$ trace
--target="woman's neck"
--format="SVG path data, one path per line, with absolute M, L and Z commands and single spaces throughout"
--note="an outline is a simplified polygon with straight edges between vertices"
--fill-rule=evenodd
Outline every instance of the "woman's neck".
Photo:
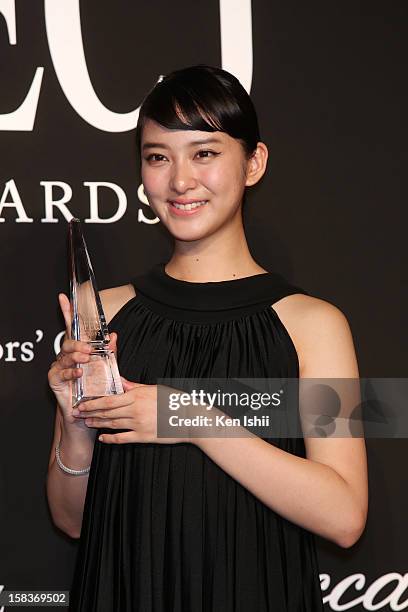
M 235 232 L 227 236 L 211 236 L 203 240 L 192 242 L 176 241 L 174 251 L 165 269 L 166 273 L 177 279 L 193 282 L 205 282 L 231 280 L 266 272 L 253 258 L 249 250 L 245 234 L 242 228 L 242 232 Z

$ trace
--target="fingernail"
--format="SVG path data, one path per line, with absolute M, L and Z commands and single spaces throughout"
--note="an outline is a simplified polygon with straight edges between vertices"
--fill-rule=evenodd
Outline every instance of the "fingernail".
M 74 410 L 73 408 L 73 413 L 75 416 L 79 416 L 80 415 L 80 411 L 76 408 Z

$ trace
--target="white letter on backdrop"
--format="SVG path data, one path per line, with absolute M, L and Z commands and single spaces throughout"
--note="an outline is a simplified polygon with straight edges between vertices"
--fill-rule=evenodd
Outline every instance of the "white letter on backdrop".
M 0 199 L 0 222 L 4 222 L 5 220 L 1 215 L 4 207 L 15 208 L 18 216 L 15 221 L 17 223 L 29 223 L 33 222 L 33 218 L 29 218 L 26 213 L 22 202 L 16 185 L 14 180 L 11 179 L 5 183 L 5 188 L 2 195 Z M 6 202 L 6 198 L 10 194 L 13 200 L 12 202 Z
M 64 205 L 72 199 L 72 189 L 69 184 L 61 181 L 40 181 L 40 185 L 44 187 L 45 191 L 45 217 L 41 219 L 41 223 L 57 223 L 60 221 L 53 216 L 53 209 L 58 208 L 68 223 L 73 217 L 68 207 Z M 63 192 L 61 197 L 56 201 L 53 196 L 54 187 L 59 187 Z
M 127 113 L 116 113 L 105 107 L 99 99 L 93 87 L 87 67 L 84 50 L 81 29 L 79 0 L 45 0 L 45 19 L 49 48 L 55 71 L 61 87 L 67 99 L 79 116 L 92 126 L 107 132 L 121 132 L 133 130 L 136 126 L 140 108 Z
M 34 124 L 38 103 L 44 69 L 43 67 L 37 67 L 30 89 L 24 100 L 18 109 L 10 113 L 0 114 L 0 131 L 32 131 Z M 0 12 L 4 17 L 6 22 L 9 41 L 10 45 L 16 45 L 16 30 L 15 7 L 15 0 L 0 0 Z
M 236 76 L 249 95 L 251 89 L 253 69 L 252 19 L 252 15 L 251 0 L 220 0 L 220 22 L 221 44 L 221 58 L 222 68 L 230 72 Z
M 107 182 L 89 182 L 91 181 L 82 183 L 90 189 L 90 219 L 85 219 L 85 223 L 113 223 L 122 218 L 126 211 L 127 207 L 127 198 L 125 193 L 121 187 L 113 183 Z M 116 212 L 113 216 L 106 218 L 100 218 L 99 215 L 98 190 L 99 187 L 107 187 L 111 189 L 116 193 L 118 200 L 118 208 Z

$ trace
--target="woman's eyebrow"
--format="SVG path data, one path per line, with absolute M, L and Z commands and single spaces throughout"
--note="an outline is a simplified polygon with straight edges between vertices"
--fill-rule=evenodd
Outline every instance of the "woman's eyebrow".
M 203 139 L 190 142 L 187 146 L 194 146 L 204 144 L 216 143 L 217 144 L 222 144 L 221 140 L 217 138 L 209 138 L 207 139 Z M 144 142 L 142 149 L 145 150 L 149 148 L 161 148 L 168 149 L 170 148 L 167 144 L 163 143 L 146 142 L 145 144 Z

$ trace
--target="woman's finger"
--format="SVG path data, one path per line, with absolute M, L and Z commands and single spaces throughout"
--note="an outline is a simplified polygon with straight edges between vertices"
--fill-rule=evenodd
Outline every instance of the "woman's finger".
M 101 428 L 120 429 L 131 429 L 133 425 L 131 420 L 127 418 L 113 419 L 103 419 L 95 417 L 87 417 L 85 420 L 85 424 L 89 427 Z
M 58 370 L 62 370 L 74 366 L 78 363 L 88 363 L 91 359 L 90 355 L 84 353 L 78 352 L 74 352 L 68 354 L 62 355 L 55 363 L 54 367 Z
M 55 385 L 59 383 L 80 378 L 83 374 L 83 368 L 67 368 L 60 370 L 50 370 L 48 377 L 49 382 L 51 385 Z
M 77 340 L 69 339 L 69 338 L 64 340 L 61 349 L 61 353 L 64 354 L 71 353 L 75 351 L 83 352 L 88 354 L 92 352 L 92 347 L 86 342 Z
M 110 341 L 108 345 L 108 348 L 114 352 L 116 358 L 117 354 L 117 339 L 118 337 L 116 332 L 110 332 L 109 337 L 110 337 Z
M 95 417 L 103 419 L 113 419 L 115 420 L 123 418 L 132 418 L 129 414 L 129 410 L 125 407 L 113 409 L 105 410 L 86 411 L 80 410 L 81 404 L 79 404 L 74 411 L 74 415 L 84 419 L 90 417 Z M 133 422 L 135 423 L 135 419 L 133 417 Z
M 114 434 L 101 434 L 98 438 L 99 441 L 108 444 L 123 444 L 130 443 L 143 442 L 147 441 L 143 436 L 134 431 L 130 431 L 128 432 L 122 432 Z
M 102 396 L 97 398 L 84 401 L 80 404 L 81 411 L 88 412 L 98 411 L 103 410 L 116 410 L 123 407 L 124 408 L 129 406 L 134 403 L 134 398 L 128 395 L 124 394 L 111 394 L 113 395 Z
M 58 296 L 60 307 L 64 318 L 67 334 L 69 336 L 71 331 L 71 327 L 72 319 L 70 302 L 67 296 L 63 293 L 59 293 Z
M 79 378 L 83 375 L 83 369 L 81 368 L 68 368 L 66 369 L 61 371 L 61 375 L 64 381 L 73 380 Z

